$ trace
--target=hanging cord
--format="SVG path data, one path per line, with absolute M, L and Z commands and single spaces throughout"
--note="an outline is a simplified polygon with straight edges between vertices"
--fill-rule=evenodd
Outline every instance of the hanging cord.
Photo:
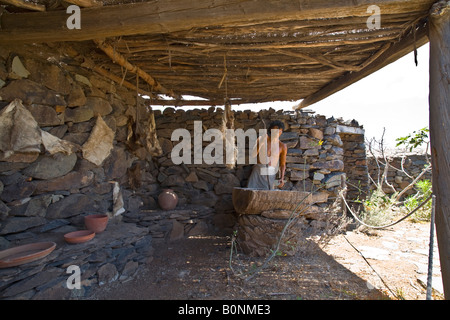
M 429 257 L 428 262 L 427 290 L 426 297 L 427 300 L 431 300 L 432 284 L 433 253 L 434 239 L 434 226 L 435 204 L 435 196 L 431 195 L 416 208 L 412 211 L 402 218 L 390 224 L 382 226 L 371 226 L 366 224 L 359 219 L 353 212 L 348 205 L 344 197 L 341 195 L 342 198 L 347 208 L 352 215 L 358 222 L 367 227 L 375 229 L 380 229 L 395 225 L 410 216 L 427 203 L 431 199 L 433 199 L 432 206 L 431 224 L 430 231 Z M 397 297 L 389 287 L 382 277 L 379 275 L 360 251 L 344 236 L 344 239 L 361 255 L 364 260 L 380 279 L 393 296 Z
M 426 300 L 432 300 L 432 285 L 433 263 L 433 259 L 434 237 L 434 232 L 435 210 L 435 197 L 433 194 L 432 199 L 432 206 L 430 232 L 429 250 L 428 265 L 427 286 Z
M 390 288 L 381 276 L 373 267 L 369 262 L 364 256 L 361 251 L 356 248 L 345 236 L 343 236 L 345 240 L 349 243 L 354 250 L 358 252 L 367 264 L 380 279 L 385 286 L 391 293 L 394 297 L 398 297 L 397 296 Z
M 352 210 L 349 206 L 345 198 L 341 193 L 340 195 L 344 202 L 347 208 L 353 217 L 361 224 L 367 227 L 374 229 L 381 229 L 389 227 L 394 225 L 402 221 L 407 218 L 413 214 L 427 203 L 432 197 L 431 195 L 412 211 L 405 216 L 394 222 L 386 225 L 380 226 L 375 226 L 369 225 L 360 220 Z
M 375 229 L 381 229 L 389 227 L 394 225 L 402 221 L 413 214 L 427 203 L 432 198 L 432 208 L 430 232 L 429 254 L 428 261 L 427 289 L 426 300 L 431 300 L 432 290 L 432 280 L 433 258 L 434 236 L 435 205 L 435 196 L 431 195 L 425 200 L 417 207 L 405 216 L 398 220 L 392 223 L 382 226 L 373 226 L 366 224 L 359 219 L 349 206 L 344 197 L 340 194 L 347 208 L 352 215 L 358 222 L 367 227 Z M 361 252 L 344 236 L 344 239 L 361 255 L 364 260 L 369 266 L 376 274 L 381 280 L 388 290 L 396 297 L 396 296 L 384 280 L 376 271 L 370 264 Z
M 220 83 L 218 84 L 218 88 L 219 90 L 224 82 L 225 80 L 225 84 L 226 98 L 227 96 L 227 81 L 228 71 L 227 67 L 226 52 L 224 55 L 224 73 L 222 78 L 221 79 Z

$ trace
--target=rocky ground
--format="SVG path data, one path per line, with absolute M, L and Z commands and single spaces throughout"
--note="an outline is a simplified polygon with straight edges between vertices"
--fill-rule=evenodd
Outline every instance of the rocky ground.
M 221 299 L 345 300 L 390 299 L 424 300 L 426 292 L 426 283 L 429 235 L 429 224 L 403 222 L 387 229 L 374 231 L 356 230 L 335 236 L 323 249 L 311 241 L 294 256 L 288 257 L 278 256 L 271 260 L 265 268 L 256 273 L 251 273 L 263 264 L 264 258 L 252 258 L 242 255 L 233 255 L 230 262 L 230 246 L 231 242 L 229 237 L 197 237 L 166 243 L 162 242 L 154 244 L 154 259 L 133 280 L 123 283 L 117 282 L 102 286 L 89 298 L 102 300 L 119 299 L 135 300 L 156 299 L 176 300 L 181 299 L 197 300 L 214 299 Z M 442 299 L 442 287 L 437 249 L 435 244 L 433 276 L 434 299 Z

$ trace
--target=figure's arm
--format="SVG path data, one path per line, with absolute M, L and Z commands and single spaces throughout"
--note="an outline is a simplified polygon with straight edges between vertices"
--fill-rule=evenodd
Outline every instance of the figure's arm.
M 280 177 L 280 183 L 277 187 L 282 188 L 284 185 L 284 178 L 286 167 L 287 146 L 287 145 L 283 143 L 281 143 L 280 162 L 279 161 Z
M 266 136 L 259 136 L 252 150 L 251 157 L 256 158 L 259 153 L 262 145 L 261 140 Z

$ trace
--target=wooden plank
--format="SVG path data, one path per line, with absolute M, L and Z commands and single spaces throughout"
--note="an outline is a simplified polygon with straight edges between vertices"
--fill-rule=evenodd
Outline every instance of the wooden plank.
M 4 13 L 1 18 L 0 43 L 7 43 L 70 41 L 79 41 L 118 36 L 142 34 L 158 34 L 189 30 L 213 26 L 230 27 L 296 20 L 344 18 L 349 16 L 362 17 L 369 17 L 367 10 L 368 6 L 375 4 L 379 6 L 382 13 L 393 14 L 422 11 L 427 11 L 435 0 L 345 0 L 337 1 L 317 0 L 313 1 L 307 0 L 294 1 L 290 0 L 258 0 L 250 1 L 208 0 L 198 0 L 193 2 L 182 0 L 134 3 L 128 4 L 86 8 L 81 8 L 81 29 L 67 29 L 66 22 L 69 16 L 65 11 L 51 11 L 39 13 L 22 13 L 10 14 Z
M 382 49 L 382 54 L 375 53 L 378 57 L 369 64 L 364 67 L 363 69 L 357 72 L 351 72 L 347 73 L 341 77 L 325 86 L 316 92 L 304 99 L 302 101 L 296 108 L 299 109 L 307 107 L 333 94 L 358 81 L 373 73 L 413 51 L 415 45 L 418 48 L 428 42 L 428 25 L 422 25 L 420 29 L 416 31 L 416 35 L 410 34 L 397 43 L 393 43 L 387 50 L 385 45 Z
M 312 204 L 312 195 L 310 192 L 283 190 L 260 190 L 245 188 L 234 188 L 232 194 L 232 199 L 234 207 L 237 213 L 242 214 L 259 214 L 264 211 L 273 210 L 294 210 L 298 207 L 298 211 L 306 207 L 307 205 Z
M 435 218 L 436 229 L 441 267 L 441 271 L 444 289 L 445 298 L 450 300 L 450 198 L 448 194 L 450 187 L 450 154 L 448 150 L 450 143 L 450 34 L 450 4 L 446 1 L 442 1 L 434 6 L 430 16 L 430 65 L 429 69 L 430 77 L 430 92 L 429 96 L 431 152 L 432 158 L 432 165 L 433 193 L 436 197 L 436 205 Z

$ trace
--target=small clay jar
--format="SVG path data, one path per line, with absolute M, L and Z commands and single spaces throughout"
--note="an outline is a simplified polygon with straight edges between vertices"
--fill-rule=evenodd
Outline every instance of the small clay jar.
M 159 194 L 158 199 L 158 203 L 160 207 L 164 210 L 171 210 L 175 208 L 178 202 L 178 197 L 176 193 L 171 189 L 165 189 Z
M 93 214 L 85 216 L 84 221 L 85 219 L 85 225 L 87 229 L 92 231 L 96 233 L 96 234 L 99 233 L 103 232 L 106 228 L 108 221 L 108 215 L 104 214 Z

